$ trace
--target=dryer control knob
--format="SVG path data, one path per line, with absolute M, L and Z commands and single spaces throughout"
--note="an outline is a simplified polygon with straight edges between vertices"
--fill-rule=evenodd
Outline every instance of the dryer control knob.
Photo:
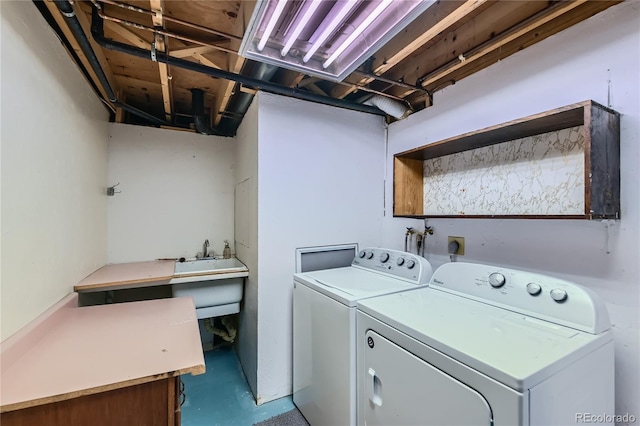
M 380 261 L 383 263 L 387 262 L 389 259 L 389 253 L 384 252 L 380 254 Z
M 367 253 L 363 250 L 361 250 L 358 254 L 358 255 L 360 258 L 364 258 L 366 254 Z
M 401 257 L 397 259 L 397 264 L 398 266 L 402 266 L 404 264 L 405 260 L 403 257 Z
M 415 261 L 413 260 L 408 260 L 406 264 L 406 267 L 409 269 L 411 269 L 415 267 Z
M 366 257 L 368 258 L 366 259 L 372 259 L 374 255 L 374 253 L 372 252 L 368 252 Z
M 506 279 L 504 275 L 496 272 L 489 275 L 489 282 L 492 287 L 497 288 L 501 287 L 506 283 Z
M 542 289 L 540 285 L 532 282 L 527 284 L 526 288 L 529 294 L 533 296 L 536 296 L 540 294 Z
M 552 289 L 550 293 L 552 299 L 558 303 L 562 303 L 566 301 L 568 297 L 568 295 L 566 291 L 562 289 Z

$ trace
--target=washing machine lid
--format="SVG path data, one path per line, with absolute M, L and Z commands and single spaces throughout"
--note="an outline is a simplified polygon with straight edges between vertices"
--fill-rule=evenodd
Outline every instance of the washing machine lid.
M 416 284 L 357 267 L 345 267 L 294 274 L 294 280 L 332 298 L 349 307 L 355 307 L 359 300 L 382 295 L 389 293 L 417 288 Z
M 478 371 L 518 391 L 523 391 L 548 378 L 584 355 L 612 340 L 611 331 L 596 335 L 538 319 L 432 288 L 420 288 L 358 302 L 359 310 Z

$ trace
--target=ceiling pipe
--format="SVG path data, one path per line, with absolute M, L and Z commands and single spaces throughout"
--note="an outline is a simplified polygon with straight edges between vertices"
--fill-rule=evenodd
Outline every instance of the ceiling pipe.
M 167 15 L 163 15 L 163 19 L 168 22 L 172 22 L 194 29 L 227 38 L 228 39 L 233 39 L 241 41 L 242 37 L 209 28 L 186 21 Z M 113 5 L 124 9 L 133 11 L 153 17 L 156 16 L 156 12 L 136 6 L 110 0 L 101 0 L 102 3 Z M 97 4 L 97 0 L 91 0 L 94 5 L 100 9 L 102 8 Z
M 204 114 L 204 92 L 200 89 L 193 88 L 195 89 L 191 89 L 192 97 L 192 110 L 195 128 L 198 133 L 206 135 L 210 135 L 223 136 L 220 132 L 210 127 Z
M 98 14 L 102 19 L 107 20 L 133 28 L 153 33 L 153 34 L 170 37 L 179 40 L 195 44 L 230 53 L 237 54 L 237 51 L 221 46 L 201 41 L 194 38 L 167 31 L 158 27 L 149 27 L 144 25 L 118 18 L 109 16 L 105 14 L 98 8 Z
M 135 6 L 122 3 L 111 0 L 91 0 L 91 2 L 98 11 L 98 15 L 103 19 L 108 20 L 138 29 L 147 31 L 204 46 L 230 53 L 238 54 L 238 50 L 229 49 L 224 47 L 209 43 L 157 28 L 148 27 L 137 23 L 106 15 L 100 3 L 110 4 L 122 8 L 151 16 L 156 16 L 156 12 Z M 165 15 L 162 17 L 166 21 L 172 22 L 205 32 L 217 35 L 230 39 L 242 40 L 242 37 L 205 27 Z M 369 78 L 412 90 L 422 92 L 431 95 L 428 90 L 420 87 L 408 84 L 402 81 L 392 80 L 376 74 L 357 69 L 353 72 Z M 345 82 L 341 84 L 353 86 L 361 90 L 376 93 L 376 91 L 357 83 L 349 83 Z M 403 100 L 383 92 L 377 92 L 378 94 L 402 101 Z
M 254 95 L 250 93 L 243 92 L 240 87 L 236 87 L 236 94 L 231 101 L 232 102 L 231 109 L 241 117 L 246 113 L 252 102 Z M 256 68 L 251 71 L 251 75 L 256 78 L 263 80 L 270 80 L 275 74 L 278 69 L 276 66 L 263 63 L 255 63 Z M 239 120 L 235 117 L 223 116 L 219 124 L 220 130 L 226 133 L 234 134 L 239 126 Z
M 386 114 L 376 107 L 351 102 L 300 90 L 296 88 L 288 87 L 223 70 L 213 68 L 179 58 L 175 58 L 162 52 L 148 50 L 111 40 L 104 36 L 103 22 L 93 7 L 91 31 L 96 42 L 106 49 L 128 54 L 134 56 L 159 62 L 191 71 L 218 78 L 237 82 L 247 87 L 276 94 L 347 109 L 383 116 Z
M 78 43 L 83 53 L 87 59 L 92 69 L 96 75 L 109 100 L 113 105 L 133 114 L 143 118 L 156 125 L 171 125 L 171 123 L 158 118 L 153 115 L 132 106 L 119 101 L 101 66 L 93 49 L 78 20 L 74 9 L 70 2 L 65 0 L 54 0 L 54 2 L 67 23 L 68 26 Z

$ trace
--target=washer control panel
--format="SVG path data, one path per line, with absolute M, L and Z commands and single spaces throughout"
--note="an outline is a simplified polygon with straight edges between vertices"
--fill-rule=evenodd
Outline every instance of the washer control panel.
M 605 305 L 597 295 L 588 289 L 575 283 L 549 276 L 495 266 L 458 262 L 443 264 L 434 273 L 430 282 L 430 287 L 456 294 L 485 303 L 581 330 L 597 334 L 610 328 L 610 322 Z
M 427 284 L 431 278 L 433 270 L 430 264 L 425 258 L 411 253 L 382 248 L 366 248 L 359 251 L 352 262 L 352 266 L 373 270 L 388 275 L 418 284 Z

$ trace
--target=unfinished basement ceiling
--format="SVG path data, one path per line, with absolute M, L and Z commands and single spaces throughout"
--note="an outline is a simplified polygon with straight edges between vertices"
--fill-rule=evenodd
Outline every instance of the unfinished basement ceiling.
M 342 81 L 337 82 L 246 59 L 237 54 L 256 3 L 251 1 L 131 0 L 83 1 L 33 1 L 62 39 L 76 62 L 113 113 L 113 121 L 124 123 L 194 129 L 193 90 L 204 93 L 204 107 L 198 132 L 233 136 L 256 90 L 263 90 L 337 106 L 385 115 L 381 110 L 364 103 L 374 96 L 381 97 L 413 113 L 431 105 L 433 93 L 525 48 L 586 19 L 621 1 L 552 1 L 510 1 L 464 0 L 437 1 Z M 70 21 L 75 19 L 87 40 L 101 70 L 96 70 Z M 106 88 L 99 75 L 102 71 L 110 87 Z

